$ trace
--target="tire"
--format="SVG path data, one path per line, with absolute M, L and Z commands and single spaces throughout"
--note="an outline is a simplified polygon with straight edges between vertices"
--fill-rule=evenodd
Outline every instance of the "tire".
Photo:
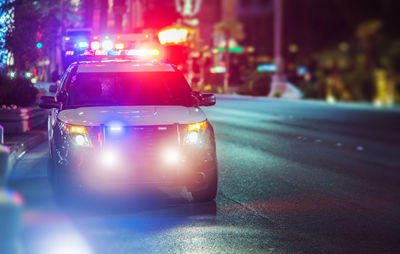
M 212 150 L 210 151 L 212 154 L 213 159 L 210 165 L 207 166 L 208 170 L 208 174 L 206 174 L 207 188 L 199 191 L 193 192 L 192 193 L 192 197 L 193 195 L 194 202 L 208 202 L 214 200 L 216 196 L 218 188 L 218 166 L 216 154 L 216 149 L 214 131 L 210 123 L 210 128 L 206 129 L 210 132 L 208 136 L 209 136 L 208 144 L 210 145 Z
M 193 195 L 194 202 L 208 202 L 214 200 L 216 196 L 218 188 L 218 170 L 216 164 L 210 171 L 207 188 L 203 190 L 195 192 L 192 192 L 192 197 Z

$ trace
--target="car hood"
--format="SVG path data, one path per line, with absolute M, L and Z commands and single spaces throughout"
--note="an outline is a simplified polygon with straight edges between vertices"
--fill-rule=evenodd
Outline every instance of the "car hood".
M 166 125 L 178 123 L 181 124 L 186 124 L 204 121 L 207 118 L 201 109 L 193 107 L 173 106 L 108 106 L 106 107 L 84 107 L 80 108 L 63 110 L 59 112 L 58 119 L 63 122 L 74 125 L 93 126 L 105 125 L 116 122 L 123 125 Z

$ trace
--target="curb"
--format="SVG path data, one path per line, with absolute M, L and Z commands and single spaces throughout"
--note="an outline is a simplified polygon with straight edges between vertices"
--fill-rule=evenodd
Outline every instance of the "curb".
M 7 174 L 8 176 L 18 159 L 24 155 L 27 151 L 35 147 L 47 139 L 47 131 L 32 131 L 30 132 L 36 134 L 34 135 L 33 135 L 22 142 L 11 145 L 11 147 L 9 144 L 10 151 L 9 155 L 8 170 Z
M 391 107 L 376 107 L 372 104 L 363 102 L 342 102 L 342 101 L 331 104 L 323 100 L 311 99 L 298 99 L 280 98 L 276 98 L 265 96 L 240 95 L 238 94 L 219 94 L 215 93 L 216 99 L 227 99 L 244 100 L 249 99 L 253 100 L 272 101 L 283 101 L 297 103 L 301 103 L 319 105 L 331 107 L 336 107 L 349 108 L 366 110 L 375 111 L 400 112 L 400 105 L 397 104 Z
M 33 107 L 18 108 L 14 109 L 10 109 L 6 108 L 7 109 L 0 108 L 0 121 L 4 128 L 5 133 L 11 134 L 15 134 L 22 133 L 33 130 L 42 124 L 46 122 L 48 113 L 47 110 L 43 110 L 37 106 L 31 106 Z

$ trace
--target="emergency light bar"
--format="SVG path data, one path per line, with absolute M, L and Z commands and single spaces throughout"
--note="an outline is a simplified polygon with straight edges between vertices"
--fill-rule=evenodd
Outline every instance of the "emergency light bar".
M 98 41 L 93 41 L 92 43 L 91 41 L 90 48 L 92 50 L 99 50 L 100 48 L 100 42 Z
M 73 51 L 96 50 L 119 50 L 141 48 L 146 47 L 146 45 L 153 43 L 153 38 L 151 35 L 142 33 L 118 34 L 112 34 L 95 36 L 91 35 L 91 29 L 68 29 L 66 36 L 63 37 L 63 43 L 62 47 L 63 51 Z
M 160 55 L 160 50 L 156 48 L 158 44 L 153 44 L 151 35 L 145 34 L 121 34 L 117 35 L 109 34 L 111 35 L 79 37 L 64 37 L 65 42 L 63 43 L 70 45 L 64 50 L 64 54 L 68 59 L 68 61 L 85 61 L 110 59 L 138 59 L 157 60 Z
M 125 56 L 144 57 L 159 56 L 161 52 L 157 49 L 141 49 L 121 50 L 109 50 L 109 51 L 101 49 L 97 49 L 99 50 L 88 50 L 84 51 L 83 55 L 88 56 Z

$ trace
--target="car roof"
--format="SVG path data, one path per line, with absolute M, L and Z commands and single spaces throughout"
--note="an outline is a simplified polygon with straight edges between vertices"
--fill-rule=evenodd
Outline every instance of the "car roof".
M 153 62 L 148 62 L 133 60 L 103 60 L 101 61 L 85 61 L 76 63 L 77 67 L 77 72 L 80 73 L 103 72 L 175 72 L 176 70 L 174 66 L 170 64 L 161 63 Z

